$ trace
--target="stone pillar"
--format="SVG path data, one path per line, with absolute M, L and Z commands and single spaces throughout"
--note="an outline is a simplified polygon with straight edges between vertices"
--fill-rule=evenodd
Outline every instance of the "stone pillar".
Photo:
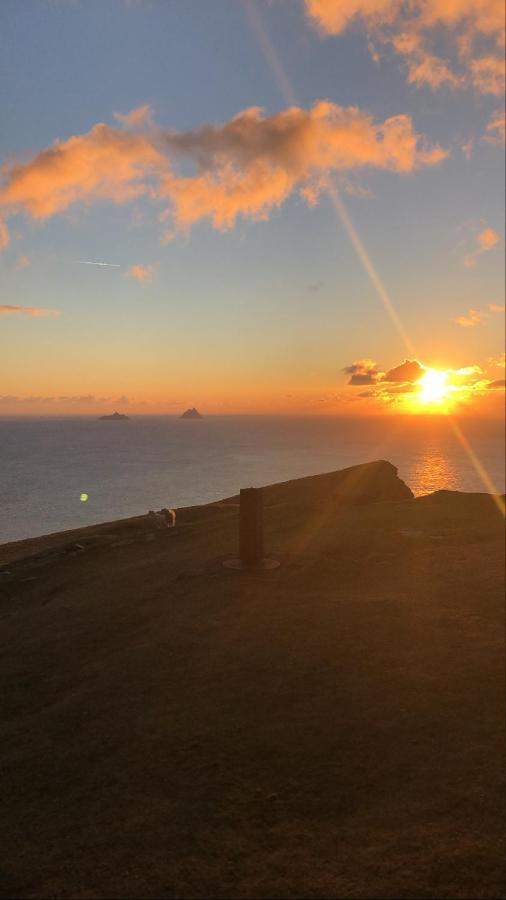
M 257 565 L 262 561 L 264 553 L 263 538 L 263 503 L 262 490 L 257 488 L 240 489 L 240 517 L 239 552 L 241 564 L 252 566 Z

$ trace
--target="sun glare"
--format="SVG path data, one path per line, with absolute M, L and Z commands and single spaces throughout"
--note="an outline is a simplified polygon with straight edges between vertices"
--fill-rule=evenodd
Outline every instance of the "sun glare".
M 421 403 L 428 404 L 442 404 L 448 397 L 449 390 L 448 379 L 448 373 L 444 371 L 440 371 L 432 369 L 427 369 L 425 373 L 417 383 L 420 387 L 420 391 L 418 398 Z
M 422 407 L 427 408 L 431 408 L 435 411 L 443 412 L 447 410 L 451 404 L 452 399 L 456 399 L 452 396 L 456 389 L 449 381 L 450 372 L 428 368 L 416 384 L 418 390 L 413 396 L 413 409 Z

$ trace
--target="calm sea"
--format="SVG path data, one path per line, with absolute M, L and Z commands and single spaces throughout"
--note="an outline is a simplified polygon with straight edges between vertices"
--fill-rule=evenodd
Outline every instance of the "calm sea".
M 142 513 L 165 506 L 182 506 L 203 503 L 235 494 L 242 487 L 257 486 L 323 472 L 377 459 L 387 459 L 397 466 L 400 475 L 417 495 L 440 489 L 484 491 L 483 482 L 445 417 L 392 417 L 388 418 L 215 416 L 193 421 L 167 417 L 135 417 L 128 421 L 110 422 L 88 418 L 0 418 L 0 543 Z M 504 491 L 504 430 L 501 422 L 466 420 L 460 423 L 464 436 L 499 491 Z

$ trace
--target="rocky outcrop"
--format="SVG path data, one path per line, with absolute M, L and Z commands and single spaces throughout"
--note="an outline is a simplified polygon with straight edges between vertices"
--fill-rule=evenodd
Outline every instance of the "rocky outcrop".
M 100 416 L 100 420 L 117 421 L 125 420 L 129 420 L 129 417 L 127 415 L 118 413 L 119 412 L 114 412 L 113 414 Z
M 318 505 L 322 504 L 355 505 L 385 501 L 411 500 L 414 495 L 410 489 L 398 476 L 396 467 L 387 461 L 380 460 L 321 475 L 312 476 L 269 486 L 264 489 L 264 504 L 291 503 L 298 505 Z
M 203 418 L 196 408 L 190 408 L 183 413 L 180 417 L 182 419 L 201 419 Z

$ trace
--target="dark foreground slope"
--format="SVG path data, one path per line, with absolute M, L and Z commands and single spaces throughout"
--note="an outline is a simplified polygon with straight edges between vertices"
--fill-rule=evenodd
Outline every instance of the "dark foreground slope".
M 502 651 L 503 564 L 501 519 L 488 496 L 441 493 L 414 501 L 381 465 L 366 476 L 387 478 L 396 499 L 355 506 L 335 474 L 266 489 L 266 544 L 282 564 L 278 570 L 244 573 L 222 568 L 221 561 L 236 552 L 237 500 L 180 511 L 176 529 L 150 533 L 142 518 L 0 549 L 0 563 L 10 561 L 1 586 L 2 771 L 1 896 L 23 897 L 430 898 L 502 898 Z

